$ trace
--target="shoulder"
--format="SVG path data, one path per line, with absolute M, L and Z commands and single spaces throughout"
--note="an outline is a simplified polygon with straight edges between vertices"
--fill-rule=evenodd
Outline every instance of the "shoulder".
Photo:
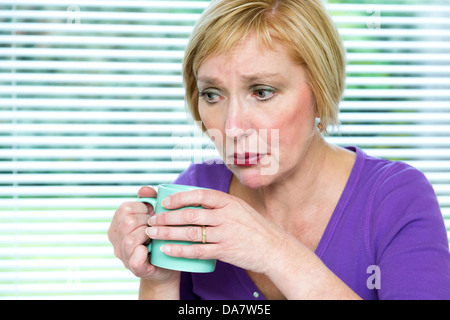
M 373 192 L 371 203 L 374 221 L 377 226 L 382 226 L 387 224 L 401 228 L 407 225 L 420 225 L 424 228 L 429 228 L 430 233 L 435 228 L 439 229 L 443 223 L 443 219 L 438 200 L 435 192 L 430 182 L 422 172 L 415 168 L 405 163 L 399 162 L 392 162 L 385 171 L 383 175 L 379 177 L 377 185 Z
M 354 172 L 356 181 L 352 190 L 353 209 L 364 214 L 360 217 L 365 220 L 365 229 L 371 237 L 379 237 L 379 242 L 388 241 L 387 233 L 393 237 L 406 226 L 414 227 L 419 226 L 424 230 L 440 230 L 443 226 L 443 219 L 436 193 L 426 176 L 418 169 L 404 162 L 382 159 L 370 156 L 358 149 Z
M 402 234 L 409 235 L 404 237 L 405 241 L 410 242 L 412 238 L 421 238 L 425 242 L 427 238 L 434 242 L 447 244 L 446 234 L 439 203 L 435 191 L 426 176 L 418 169 L 404 162 L 392 161 L 366 156 L 361 174 L 360 185 L 365 185 L 366 194 L 368 213 L 366 223 L 366 229 L 379 249 L 384 248 Z
M 400 205 L 407 206 L 413 205 L 421 207 L 426 206 L 429 208 L 439 208 L 437 197 L 431 184 L 425 175 L 418 169 L 406 163 L 398 161 L 392 161 L 370 157 L 366 158 L 367 169 L 366 174 L 373 177 L 374 182 L 371 195 L 374 205 L 386 202 L 393 206 L 396 202 Z
M 213 160 L 200 163 L 193 163 L 183 172 L 182 172 L 174 182 L 176 184 L 180 184 L 189 185 L 213 189 L 228 192 L 229 184 L 231 180 L 232 174 L 231 172 L 222 161 L 218 160 Z
M 423 173 L 416 168 L 404 162 L 387 160 L 367 155 L 362 151 L 357 149 L 357 165 L 359 168 L 358 190 L 365 190 L 370 193 L 365 195 L 376 200 L 382 198 L 394 192 L 398 195 L 402 195 L 401 199 L 397 200 L 402 201 L 415 195 L 426 196 L 436 200 L 436 196 L 431 184 Z

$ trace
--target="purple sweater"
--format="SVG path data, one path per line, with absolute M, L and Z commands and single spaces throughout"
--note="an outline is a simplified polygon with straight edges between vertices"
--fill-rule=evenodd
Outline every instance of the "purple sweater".
M 401 162 L 393 162 L 370 157 L 358 148 L 350 147 L 358 155 L 346 186 L 315 252 L 324 264 L 363 299 L 450 299 L 450 256 L 446 231 L 438 202 L 431 185 L 421 172 Z M 243 269 L 218 260 L 215 272 L 206 274 L 196 273 L 182 273 L 181 290 L 181 299 L 244 300 L 260 300 L 265 298 Z M 232 174 L 224 164 L 192 164 L 174 183 L 205 187 L 228 192 Z

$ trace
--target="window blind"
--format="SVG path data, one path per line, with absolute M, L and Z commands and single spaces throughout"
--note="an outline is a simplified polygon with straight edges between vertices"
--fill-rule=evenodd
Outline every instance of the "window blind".
M 193 26 L 209 1 L 8 0 L 0 0 L 0 299 L 34 298 L 45 299 L 133 299 L 137 297 L 138 281 L 114 256 L 106 232 L 115 210 L 123 201 L 134 200 L 140 186 L 170 182 L 193 161 L 217 156 L 215 150 L 192 126 L 184 110 L 181 64 L 184 48 Z M 343 36 L 348 53 L 348 85 L 341 107 L 341 126 L 339 131 L 331 131 L 328 140 L 339 145 L 357 145 L 372 155 L 411 163 L 425 173 L 435 188 L 448 229 L 450 224 L 450 36 L 447 31 L 450 24 L 450 4 L 446 1 L 405 0 L 387 1 L 330 1 L 327 5 Z

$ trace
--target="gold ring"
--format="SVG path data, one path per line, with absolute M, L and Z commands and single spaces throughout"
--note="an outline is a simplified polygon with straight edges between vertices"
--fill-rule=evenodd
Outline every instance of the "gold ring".
M 202 243 L 205 244 L 206 242 L 206 227 L 204 226 L 202 226 Z

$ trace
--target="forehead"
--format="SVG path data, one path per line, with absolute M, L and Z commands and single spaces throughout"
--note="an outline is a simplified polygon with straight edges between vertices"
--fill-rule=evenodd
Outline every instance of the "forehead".
M 260 42 L 254 37 L 250 37 L 238 42 L 232 49 L 226 52 L 216 54 L 212 54 L 205 59 L 199 66 L 197 74 L 197 78 L 202 78 L 208 75 L 225 75 L 238 72 L 243 75 L 267 74 L 265 75 L 283 73 L 292 68 L 295 64 L 288 54 L 284 46 L 279 43 L 270 48 Z

